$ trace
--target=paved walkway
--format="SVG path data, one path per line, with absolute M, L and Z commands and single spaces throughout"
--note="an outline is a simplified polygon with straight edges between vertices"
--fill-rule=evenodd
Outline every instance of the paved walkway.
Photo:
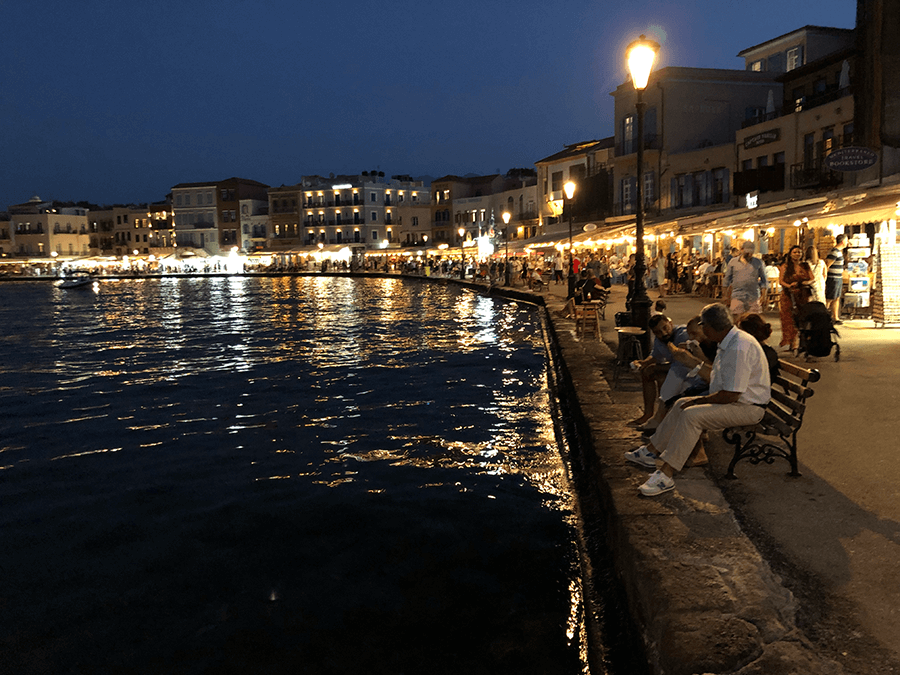
M 818 368 L 823 376 L 815 386 L 798 440 L 801 478 L 787 477 L 787 462 L 754 467 L 745 461 L 737 466 L 738 481 L 723 479 L 727 461 L 725 443 L 716 438 L 708 446 L 711 462 L 704 476 L 718 486 L 745 532 L 796 599 L 796 624 L 823 656 L 841 665 L 846 673 L 900 673 L 900 464 L 897 460 L 896 433 L 900 395 L 896 374 L 900 371 L 900 328 L 876 329 L 871 321 L 853 320 L 841 326 L 841 360 L 821 359 L 806 366 Z M 620 416 L 631 418 L 639 415 L 641 403 L 640 386 L 632 380 L 619 391 L 610 389 L 610 400 Z M 677 293 L 666 297 L 668 315 L 677 323 L 684 323 L 711 300 Z M 604 341 L 615 350 L 614 313 L 624 310 L 625 288 L 614 286 L 602 330 Z M 563 303 L 567 287 L 552 284 L 544 294 L 551 312 Z M 778 313 L 764 314 L 774 329 L 769 342 L 776 347 L 781 337 Z M 685 492 L 697 489 L 695 468 L 688 479 L 675 482 Z M 558 332 L 567 330 L 564 322 L 555 318 Z M 651 288 L 651 299 L 659 294 Z

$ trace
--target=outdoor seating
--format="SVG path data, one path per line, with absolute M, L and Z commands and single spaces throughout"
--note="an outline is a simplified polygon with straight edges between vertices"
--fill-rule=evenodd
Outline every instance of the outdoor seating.
M 802 424 L 807 400 L 815 393 L 808 385 L 821 379 L 818 370 L 804 368 L 779 359 L 779 377 L 772 383 L 771 398 L 762 420 L 756 425 L 729 428 L 723 431 L 723 439 L 734 446 L 734 452 L 725 477 L 735 479 L 734 468 L 739 461 L 746 459 L 754 465 L 764 462 L 771 465 L 776 458 L 787 459 L 791 468 L 789 475 L 799 477 L 797 453 L 797 434 Z

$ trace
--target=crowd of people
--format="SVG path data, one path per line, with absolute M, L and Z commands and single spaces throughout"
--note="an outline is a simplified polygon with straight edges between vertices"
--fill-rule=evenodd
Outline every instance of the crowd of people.
M 839 313 L 847 238 L 839 234 L 834 246 L 823 260 L 815 247 L 792 246 L 780 260 L 773 256 L 755 257 L 753 242 L 744 242 L 719 264 L 697 268 L 698 279 L 706 275 L 708 269 L 722 270 L 723 301 L 709 304 L 685 325 L 675 325 L 665 314 L 664 293 L 674 286 L 660 287 L 660 296 L 649 324 L 654 337 L 653 349 L 647 357 L 632 363 L 632 368 L 641 376 L 644 413 L 630 423 L 649 436 L 649 441 L 624 455 L 627 461 L 654 471 L 638 490 L 645 496 L 655 496 L 675 489 L 674 475 L 688 466 L 707 463 L 702 438 L 706 431 L 756 424 L 762 419 L 770 399 L 770 386 L 779 375 L 779 354 L 767 343 L 773 328 L 762 316 L 766 293 L 778 293 L 779 317 L 782 329 L 781 347 L 798 350 L 798 317 L 815 304 L 830 317 L 831 324 L 840 324 Z M 666 281 L 678 279 L 675 268 L 670 278 L 667 258 Z

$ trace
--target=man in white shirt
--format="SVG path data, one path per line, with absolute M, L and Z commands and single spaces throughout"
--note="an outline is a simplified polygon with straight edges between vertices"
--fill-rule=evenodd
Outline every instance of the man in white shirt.
M 741 254 L 731 259 L 727 266 L 722 284 L 729 289 L 730 309 L 735 316 L 748 312 L 762 313 L 762 309 L 760 304 L 761 296 L 767 289 L 767 279 L 762 261 L 754 256 L 754 243 L 750 241 L 744 241 L 741 248 Z
M 626 460 L 645 467 L 657 469 L 639 489 L 644 496 L 655 496 L 674 489 L 673 475 L 682 469 L 704 430 L 709 430 L 756 424 L 761 420 L 770 399 L 770 377 L 766 357 L 757 339 L 734 326 L 728 309 L 721 302 L 705 306 L 700 315 L 703 331 L 707 338 L 720 344 L 713 363 L 709 395 L 678 400 L 659 426 L 648 444 L 625 454 Z

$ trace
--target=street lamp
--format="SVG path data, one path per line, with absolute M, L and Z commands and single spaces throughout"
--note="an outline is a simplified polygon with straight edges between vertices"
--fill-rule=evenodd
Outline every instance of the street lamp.
M 643 183 L 644 117 L 645 105 L 642 94 L 647 85 L 654 61 L 659 48 L 658 44 L 641 35 L 638 40 L 630 44 L 626 51 L 626 57 L 636 93 L 637 131 L 637 186 L 636 229 L 636 254 L 634 270 L 634 284 L 630 310 L 633 323 L 644 331 L 642 339 L 645 355 L 649 347 L 649 320 L 651 301 L 647 294 L 644 279 L 646 268 L 644 249 L 644 235 L 643 212 L 644 204 Z
M 457 230 L 460 238 L 460 256 L 461 260 L 460 273 L 460 279 L 465 279 L 465 258 L 463 246 L 464 244 L 464 238 L 466 231 L 464 228 L 461 227 Z
M 506 250 L 504 267 L 505 279 L 505 284 L 508 288 L 510 285 L 510 276 L 509 253 L 508 245 L 509 243 L 509 235 L 508 226 L 511 216 L 510 212 L 504 211 L 502 214 L 502 218 L 505 226 L 504 228 L 505 250 Z
M 565 203 L 568 202 L 569 209 L 569 256 L 568 279 L 568 298 L 574 297 L 574 293 L 576 281 L 574 276 L 573 253 L 572 231 L 573 223 L 573 215 L 571 205 L 571 201 L 575 193 L 576 185 L 573 181 L 569 181 L 563 185 L 565 199 L 564 208 L 565 212 Z

